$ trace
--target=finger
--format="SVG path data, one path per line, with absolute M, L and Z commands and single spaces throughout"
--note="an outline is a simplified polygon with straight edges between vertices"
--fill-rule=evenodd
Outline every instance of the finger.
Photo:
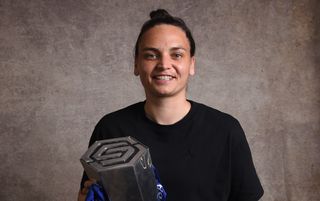
M 94 179 L 90 179 L 86 181 L 85 180 L 84 187 L 89 188 L 92 184 L 96 182 Z
M 86 195 L 88 193 L 89 189 L 85 187 L 81 189 L 81 193 L 82 195 Z
M 84 188 L 81 189 L 81 194 L 87 194 L 91 185 L 97 181 L 93 179 L 90 179 L 84 182 Z

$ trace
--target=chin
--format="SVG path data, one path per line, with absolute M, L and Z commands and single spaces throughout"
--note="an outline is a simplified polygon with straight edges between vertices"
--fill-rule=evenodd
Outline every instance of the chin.
M 153 92 L 148 92 L 150 98 L 151 97 L 156 97 L 161 98 L 173 96 L 173 93 L 172 93 L 165 91 L 151 91 Z

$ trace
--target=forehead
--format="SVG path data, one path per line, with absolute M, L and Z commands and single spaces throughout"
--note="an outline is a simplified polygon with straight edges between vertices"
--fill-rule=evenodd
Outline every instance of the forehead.
M 157 25 L 151 28 L 143 34 L 140 44 L 140 48 L 150 47 L 159 48 L 159 49 L 164 48 L 176 47 L 176 46 L 185 48 L 186 49 L 190 49 L 189 41 L 188 40 L 184 31 L 180 28 L 176 26 L 164 24 L 160 24 L 162 25 Z

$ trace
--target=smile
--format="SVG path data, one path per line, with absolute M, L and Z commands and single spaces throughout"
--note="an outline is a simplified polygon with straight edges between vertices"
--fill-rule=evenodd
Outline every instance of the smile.
M 164 80 L 168 81 L 173 79 L 175 77 L 168 75 L 160 75 L 158 76 L 154 76 L 155 79 L 160 80 Z

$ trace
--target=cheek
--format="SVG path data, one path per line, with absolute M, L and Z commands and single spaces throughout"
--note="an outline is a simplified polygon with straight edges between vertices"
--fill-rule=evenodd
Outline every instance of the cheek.
M 135 68 L 138 73 L 139 71 L 139 74 L 140 76 L 146 72 L 147 71 L 147 67 L 145 63 L 145 62 L 140 61 L 136 63 L 136 67 Z
M 190 66 L 188 63 L 183 63 L 179 65 L 177 65 L 177 68 L 180 73 L 186 75 L 184 74 L 189 74 Z
M 141 62 L 140 69 L 141 67 L 141 72 L 142 70 L 145 74 L 149 74 L 153 71 L 154 67 L 153 68 L 154 64 L 152 62 L 144 61 L 146 62 Z
M 151 72 L 150 68 L 147 67 L 149 66 L 142 65 L 140 66 L 139 67 L 139 72 L 140 78 L 142 82 L 148 82 L 146 81 L 150 79 Z

